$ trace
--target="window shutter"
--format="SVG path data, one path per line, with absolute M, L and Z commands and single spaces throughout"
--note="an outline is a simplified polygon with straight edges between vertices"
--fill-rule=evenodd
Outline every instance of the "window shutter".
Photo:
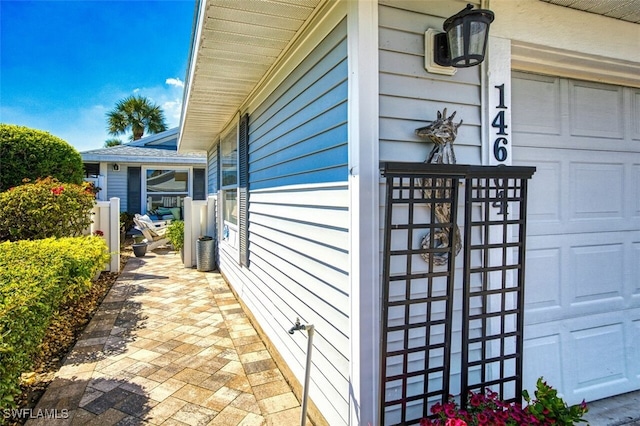
M 193 172 L 194 181 L 193 186 L 193 200 L 206 200 L 206 182 L 205 169 L 194 169 Z
M 132 214 L 142 213 L 141 206 L 141 167 L 127 167 L 127 211 Z
M 238 218 L 239 222 L 239 240 L 240 262 L 242 265 L 249 266 L 248 241 L 248 189 L 249 185 L 248 160 L 248 138 L 249 118 L 247 113 L 241 117 L 239 128 L 238 160 L 239 178 L 239 214 Z
M 215 188 L 216 192 L 220 191 L 221 187 L 222 176 L 221 165 L 221 142 L 219 141 L 216 147 L 216 176 L 217 176 Z

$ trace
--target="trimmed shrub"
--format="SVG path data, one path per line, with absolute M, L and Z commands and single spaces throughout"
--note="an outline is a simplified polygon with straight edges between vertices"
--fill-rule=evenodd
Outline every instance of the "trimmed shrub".
M 95 197 L 93 186 L 89 183 L 84 182 L 80 185 L 65 183 L 61 183 L 53 178 L 44 178 L 32 183 L 27 183 L 10 189 L 0 194 L 0 240 L 12 240 L 40 239 L 52 237 L 69 237 L 82 235 L 83 231 L 89 227 L 92 221 L 90 214 L 95 202 Z
M 65 141 L 47 132 L 16 125 L 0 124 L 0 171 L 0 192 L 14 186 L 20 185 L 25 178 L 32 180 L 51 176 L 62 182 L 81 184 L 83 179 L 83 165 L 81 156 L 77 150 Z
M 20 392 L 19 381 L 21 374 L 30 368 L 33 357 L 37 353 L 53 314 L 64 303 L 74 299 L 86 292 L 91 286 L 91 279 L 104 265 L 109 259 L 106 243 L 99 237 L 90 236 L 84 237 L 11 242 L 0 243 L 0 411 L 13 406 L 14 397 Z
M 180 220 L 173 220 L 168 226 L 165 235 L 169 240 L 174 249 L 179 251 L 183 249 L 184 245 L 184 221 Z

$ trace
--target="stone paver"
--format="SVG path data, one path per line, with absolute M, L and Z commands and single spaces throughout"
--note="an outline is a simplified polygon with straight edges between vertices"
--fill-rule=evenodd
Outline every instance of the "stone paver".
M 635 391 L 588 403 L 589 411 L 583 418 L 588 421 L 591 426 L 640 426 L 640 391 Z
M 140 258 L 132 257 L 37 406 L 33 411 L 27 425 L 207 425 L 286 425 L 299 423 L 300 404 L 223 278 L 218 273 L 204 273 L 182 267 L 179 254 L 168 251 L 157 251 Z

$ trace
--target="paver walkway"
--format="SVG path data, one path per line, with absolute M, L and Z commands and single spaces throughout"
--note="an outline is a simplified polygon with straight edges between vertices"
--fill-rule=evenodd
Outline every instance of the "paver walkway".
M 174 252 L 153 252 L 142 258 L 131 258 L 32 414 L 27 424 L 115 425 L 149 424 L 158 425 L 299 425 L 300 408 L 299 403 L 226 283 L 218 273 L 204 273 L 182 267 L 179 256 Z

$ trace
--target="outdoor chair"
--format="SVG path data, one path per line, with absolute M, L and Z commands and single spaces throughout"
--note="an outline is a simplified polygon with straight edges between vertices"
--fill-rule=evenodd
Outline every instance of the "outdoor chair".
M 167 244 L 170 240 L 165 235 L 167 227 L 163 226 L 158 227 L 148 216 L 144 216 L 137 214 L 133 218 L 136 229 L 140 230 L 145 238 L 148 250 L 154 250 L 159 247 Z

